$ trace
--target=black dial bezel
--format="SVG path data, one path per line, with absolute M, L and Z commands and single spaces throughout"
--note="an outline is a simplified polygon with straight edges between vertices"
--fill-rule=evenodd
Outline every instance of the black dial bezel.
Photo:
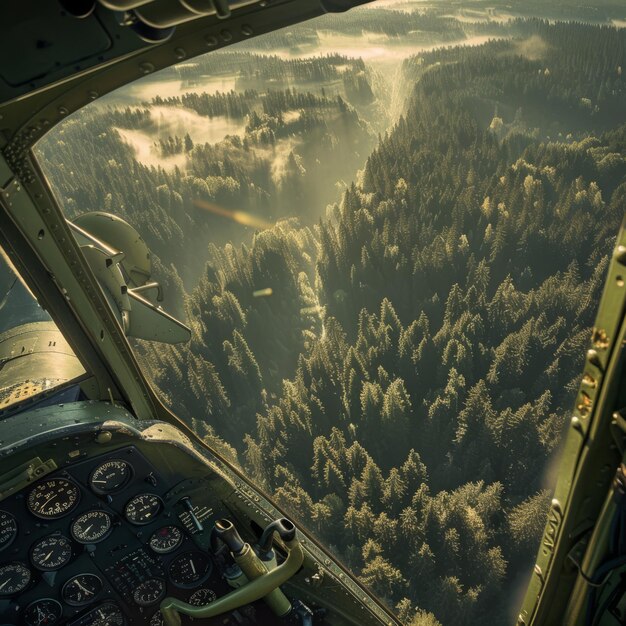
M 134 475 L 134 468 L 130 462 L 120 458 L 112 458 L 101 463 L 91 472 L 88 483 L 91 490 L 98 495 L 108 495 L 122 491 L 131 481 Z M 104 466 L 111 463 L 123 463 L 129 470 L 128 475 L 122 484 L 112 489 L 104 489 L 93 484 L 94 475 Z
M 70 514 L 77 507 L 81 500 L 82 491 L 78 483 L 69 477 L 58 477 L 45 478 L 31 488 L 26 497 L 26 505 L 29 512 L 37 518 L 45 520 L 53 520 L 60 519 Z M 62 481 L 74 486 L 77 492 L 76 499 L 71 506 L 67 510 L 57 514 L 51 515 L 47 515 L 39 513 L 33 510 L 30 503 L 30 498 L 33 492 L 40 487 L 40 486 L 52 481 Z
M 87 606 L 98 599 L 104 587 L 102 579 L 97 575 L 91 572 L 83 572 L 73 576 L 67 580 L 65 582 L 61 588 L 61 597 L 66 604 L 74 607 Z M 75 580 L 85 576 L 97 579 L 99 586 L 99 590 L 94 595 L 92 599 L 81 602 L 77 602 L 66 597 L 66 591 L 69 585 Z
M 141 492 L 129 498 L 124 507 L 124 516 L 127 521 L 133 525 L 142 526 L 148 525 L 154 522 L 158 516 L 164 509 L 164 501 L 157 495 L 150 492 Z M 143 496 L 148 496 L 157 500 L 159 505 L 159 509 L 150 519 L 143 521 L 133 521 L 128 514 L 128 506 L 134 501 Z
M 167 585 L 166 581 L 161 578 L 154 577 L 144 581 L 134 589 L 133 594 L 133 602 L 139 606 L 144 608 L 153 606 L 159 602 L 166 595 L 167 589 Z M 146 603 L 138 601 L 134 595 L 144 586 L 152 582 L 156 582 L 160 583 L 162 587 L 159 595 L 149 602 Z
M 157 554 L 163 555 L 170 554 L 176 550 L 181 546 L 184 541 L 185 537 L 183 530 L 179 527 L 173 524 L 168 524 L 157 528 L 159 529 L 154 530 L 149 539 L 148 544 L 151 550 Z M 156 549 L 153 545 L 153 539 L 157 533 L 165 528 L 169 529 L 173 528 L 177 530 L 180 534 L 180 538 L 176 545 L 166 550 L 162 550 Z
M 71 542 L 67 537 L 61 534 L 56 533 L 48 535 L 42 537 L 32 544 L 29 551 L 29 555 L 30 561 L 34 568 L 42 572 L 57 571 L 61 569 L 71 562 L 74 553 Z M 60 566 L 49 567 L 43 566 L 34 559 L 34 550 L 43 542 L 52 539 L 66 542 L 70 552 L 68 557 Z
M 62 619 L 63 615 L 63 607 L 60 602 L 53 598 L 45 597 L 33 601 L 26 606 L 23 612 L 23 618 L 25 622 L 26 626 L 38 626 L 35 622 L 30 621 L 26 621 L 26 614 L 28 610 L 32 607 L 45 602 L 54 604 L 58 607 L 59 611 L 58 616 L 55 621 L 50 623 L 51 625 L 58 623 Z
M 0 565 L 0 572 L 4 569 L 8 567 L 15 566 L 20 566 L 24 568 L 28 573 L 29 577 L 25 585 L 16 591 L 13 591 L 9 593 L 6 593 L 2 590 L 0 590 L 0 598 L 8 598 L 24 592 L 29 586 L 32 582 L 33 577 L 32 572 L 28 565 L 20 561 L 12 561 Z
M 12 521 L 13 529 L 12 535 L 6 544 L 2 545 L 0 543 L 0 551 L 2 551 L 9 547 L 13 543 L 17 536 L 19 527 L 16 519 L 14 515 L 6 510 L 2 509 L 0 512 L 0 516 L 4 515 L 8 517 Z
M 70 532 L 73 539 L 78 543 L 82 545 L 90 545 L 99 543 L 107 539 L 113 531 L 113 518 L 111 514 L 106 511 L 95 509 L 91 509 L 83 512 L 73 520 L 70 526 Z M 106 516 L 110 522 L 109 528 L 107 530 L 101 537 L 94 540 L 87 540 L 79 538 L 79 537 L 75 531 L 75 526 L 82 517 L 94 513 Z
M 91 616 L 98 611 L 104 609 L 108 607 L 112 607 L 119 612 L 122 618 L 122 626 L 126 625 L 126 620 L 124 612 L 120 606 L 114 601 L 109 600 L 102 603 L 89 609 L 89 611 L 85 614 L 84 614 L 82 619 L 84 619 Z M 102 619 L 101 617 L 97 619 Z
M 213 569 L 213 561 L 209 555 L 197 550 L 190 550 L 177 555 L 169 564 L 167 572 L 170 582 L 175 586 L 181 589 L 193 589 L 199 586 L 209 578 Z M 190 555 L 198 555 L 206 559 L 208 563 L 208 567 L 202 576 L 192 582 L 187 583 L 183 582 L 178 582 L 172 574 L 172 569 L 177 562 L 185 557 L 189 558 Z
M 188 598 L 187 602 L 193 606 L 199 607 L 205 605 L 204 603 L 200 604 L 195 604 L 195 599 L 193 602 L 193 597 L 201 592 L 210 592 L 213 596 L 209 603 L 215 601 L 217 598 L 217 594 L 213 589 L 206 587 L 201 587 L 194 590 L 192 594 Z

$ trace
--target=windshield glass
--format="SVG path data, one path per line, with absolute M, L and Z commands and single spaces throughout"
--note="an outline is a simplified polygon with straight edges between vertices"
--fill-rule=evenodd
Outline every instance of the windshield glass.
M 59 387 L 83 375 L 85 371 L 47 312 L 42 308 L 26 285 L 21 279 L 5 252 L 0 247 L 0 411 L 4 411 L 24 401 Z
M 626 15 L 621 2 L 576 9 L 569 3 L 510 3 L 505 10 L 476 3 L 383 2 L 290 28 L 185 62 L 100 99 L 53 129 L 37 146 L 39 162 L 69 219 L 94 210 L 114 213 L 136 228 L 152 253 L 152 278 L 163 286 L 163 307 L 192 328 L 191 342 L 174 345 L 131 340 L 148 377 L 171 408 L 316 534 L 409 624 L 501 624 L 510 622 L 536 553 L 555 479 L 553 468 L 573 401 L 609 257 L 626 201 Z

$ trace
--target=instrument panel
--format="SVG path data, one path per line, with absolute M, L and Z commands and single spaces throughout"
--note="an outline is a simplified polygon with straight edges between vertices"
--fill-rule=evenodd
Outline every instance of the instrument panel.
M 165 495 L 173 488 L 135 447 L 129 446 L 113 453 L 78 462 L 63 470 L 58 470 L 24 490 L 0 501 L 0 623 L 30 626 L 125 626 L 162 624 L 158 605 L 165 596 L 173 596 L 195 604 L 204 604 L 229 591 L 209 552 L 199 549 L 193 540 L 180 507 L 166 503 Z

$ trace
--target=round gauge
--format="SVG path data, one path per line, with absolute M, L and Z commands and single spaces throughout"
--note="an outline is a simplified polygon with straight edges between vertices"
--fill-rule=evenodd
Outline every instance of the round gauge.
M 188 599 L 188 603 L 193 606 L 204 606 L 214 601 L 217 597 L 216 593 L 211 589 L 206 588 L 202 588 L 195 591 Z
M 41 482 L 32 489 L 29 494 L 27 500 L 28 508 L 35 516 L 46 519 L 54 519 L 59 518 L 69 513 L 78 504 L 80 496 L 80 489 L 76 484 L 68 480 L 59 478 L 55 478 Z
M 170 564 L 169 569 L 169 575 L 173 584 L 182 588 L 190 588 L 195 586 L 207 578 L 212 570 L 212 563 L 208 555 L 198 552 L 188 552 L 182 554 L 174 559 Z
M 142 583 L 133 591 L 133 599 L 136 604 L 143 607 L 151 606 L 159 601 L 164 597 L 166 590 L 165 582 L 161 579 L 153 578 Z
M 107 494 L 112 493 L 121 489 L 127 484 L 132 476 L 132 468 L 130 464 L 122 460 L 110 460 L 100 465 L 92 472 L 89 483 L 93 491 L 98 494 Z
M 157 612 L 153 614 L 150 620 L 149 625 L 150 626 L 164 626 L 164 623 L 162 614 L 160 610 L 157 611 Z
M 125 505 L 125 515 L 129 522 L 138 525 L 144 525 L 152 522 L 162 509 L 162 501 L 158 496 L 148 493 L 144 493 L 134 497 Z
M 101 591 L 103 586 L 101 579 L 97 576 L 93 574 L 86 573 L 80 574 L 72 578 L 65 583 L 62 589 L 62 597 L 65 602 L 72 606 L 81 606 L 91 603 L 98 595 Z
M 82 626 L 124 626 L 125 620 L 122 610 L 114 602 L 107 602 L 93 609 L 79 621 Z
M 31 572 L 24 564 L 17 562 L 13 562 L 4 565 L 0 567 L 0 596 L 10 596 L 22 592 L 29 584 L 31 580 Z
M 11 514 L 5 511 L 0 511 L 0 550 L 2 550 L 10 545 L 17 535 L 17 531 L 18 529 L 16 520 Z
M 72 548 L 69 540 L 63 536 L 59 535 L 52 535 L 43 538 L 34 544 L 31 549 L 31 560 L 33 564 L 37 569 L 47 571 L 56 570 L 61 568 L 68 564 L 72 557 Z
M 166 554 L 174 551 L 179 547 L 183 540 L 183 533 L 178 527 L 169 525 L 171 526 L 165 526 L 155 531 L 151 536 L 149 542 L 151 549 L 158 554 Z
M 26 608 L 23 615 L 24 623 L 28 626 L 51 626 L 59 621 L 62 616 L 62 607 L 60 603 L 53 599 L 49 598 L 44 598 L 30 603 Z
M 110 515 L 103 511 L 93 510 L 82 514 L 74 520 L 71 526 L 71 534 L 76 541 L 82 544 L 92 544 L 97 543 L 105 539 L 110 533 L 112 529 L 112 519 Z

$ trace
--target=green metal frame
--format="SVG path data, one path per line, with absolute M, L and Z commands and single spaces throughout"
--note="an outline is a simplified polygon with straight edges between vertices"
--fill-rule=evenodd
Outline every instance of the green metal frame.
M 554 626 L 558 624 L 581 624 L 584 606 L 580 596 L 586 588 L 580 569 L 586 574 L 590 574 L 603 554 L 598 536 L 605 531 L 599 526 L 587 546 L 587 541 L 605 503 L 615 472 L 621 461 L 621 455 L 612 435 L 613 414 L 620 389 L 623 348 L 626 337 L 626 221 L 620 229 L 608 272 L 585 362 L 584 371 L 561 456 L 559 476 L 535 565 L 517 622 L 518 626 Z

